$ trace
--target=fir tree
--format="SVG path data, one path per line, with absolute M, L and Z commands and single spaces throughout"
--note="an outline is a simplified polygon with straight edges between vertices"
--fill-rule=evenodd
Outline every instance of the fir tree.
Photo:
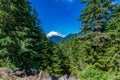
M 1 0 L 0 3 L 0 58 L 1 56 L 0 61 L 0 67 L 12 67 L 12 64 L 11 57 L 15 55 L 12 54 L 15 53 L 17 51 L 18 47 L 19 46 L 15 43 L 14 38 L 13 36 L 12 38 L 12 34 L 11 34 L 14 29 L 13 26 L 14 28 L 15 23 L 15 19 L 12 14 L 14 10 L 18 10 L 16 9 L 14 3 L 13 5 L 11 0 Z
M 61 59 L 63 58 L 59 57 L 63 55 L 62 54 L 57 44 L 51 41 L 49 41 L 48 50 L 47 54 L 45 55 L 43 60 L 47 61 L 45 63 L 47 63 L 44 68 L 44 66 L 43 66 L 44 70 L 51 73 L 55 75 L 60 75 L 58 76 L 63 75 L 62 71 L 63 71 L 61 67 L 62 63 L 62 60 Z M 44 65 L 44 62 L 43 64 Z
M 84 33 L 93 32 L 103 32 L 105 29 L 105 27 L 109 18 L 109 16 L 108 16 L 110 13 L 111 3 L 110 5 L 111 0 L 84 0 L 81 2 L 86 3 L 86 7 L 82 10 L 82 14 L 80 15 L 79 20 L 83 21 L 82 22 L 83 27 L 82 30 Z
M 9 67 L 11 67 L 10 62 L 13 66 L 13 68 L 22 69 L 39 68 L 41 64 L 39 63 L 41 60 L 41 54 L 46 53 L 43 51 L 45 47 L 43 49 L 42 47 L 47 41 L 46 35 L 44 33 L 37 23 L 36 24 L 37 20 L 36 15 L 34 13 L 30 13 L 32 12 L 32 9 L 28 0 L 1 0 L 0 3 L 1 4 L 0 7 L 1 8 L 0 15 L 0 40 L 1 38 L 0 44 L 1 48 L 0 52 L 0 56 L 3 58 L 0 61 L 2 62 L 1 67 L 4 67 L 8 65 L 9 64 L 8 68 Z M 3 61 L 7 58 L 7 62 Z M 37 62 L 36 62 L 37 60 L 39 61 Z M 35 63 L 34 65 L 32 64 Z M 39 58 L 39 60 L 37 59 Z
M 111 44 L 107 50 L 107 56 L 106 54 L 108 61 L 109 59 L 108 64 L 109 62 L 109 67 L 113 70 L 120 70 L 119 67 L 120 69 L 120 58 L 119 60 L 120 56 L 119 54 L 120 50 L 119 51 L 120 47 L 119 48 L 120 41 L 120 35 L 119 37 L 120 33 L 119 34 L 120 30 L 120 5 L 116 4 L 114 9 L 113 10 L 112 14 L 111 15 L 111 20 L 110 18 L 109 23 L 106 28 L 107 34 L 108 32 L 111 38 L 111 43 L 109 44 Z

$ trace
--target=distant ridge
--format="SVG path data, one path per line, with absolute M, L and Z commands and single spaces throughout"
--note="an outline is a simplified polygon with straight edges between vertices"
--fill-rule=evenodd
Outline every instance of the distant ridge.
M 65 37 L 62 39 L 65 41 L 70 39 L 74 36 L 78 36 L 78 33 L 71 33 L 73 34 L 69 34 Z

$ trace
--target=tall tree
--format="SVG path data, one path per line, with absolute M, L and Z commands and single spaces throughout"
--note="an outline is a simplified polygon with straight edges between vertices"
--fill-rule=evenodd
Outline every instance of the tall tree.
M 40 63 L 39 63 L 41 59 L 40 58 L 38 62 L 36 62 L 41 56 L 41 54 L 46 53 L 42 50 L 46 49 L 41 46 L 45 45 L 47 45 L 43 43 L 47 42 L 47 40 L 46 36 L 42 30 L 38 25 L 36 22 L 37 20 L 36 15 L 32 13 L 32 9 L 28 0 L 1 0 L 0 3 L 1 4 L 0 7 L 0 40 L 1 38 L 0 45 L 1 49 L 0 51 L 0 55 L 2 58 L 0 61 L 3 62 L 0 66 L 4 66 L 4 68 L 7 64 L 4 61 L 4 60 L 8 60 L 8 62 L 11 62 L 14 68 L 25 69 L 36 68 L 40 67 Z M 34 61 L 35 63 L 33 66 Z M 4 64 L 5 63 L 5 65 L 1 65 Z M 10 67 L 10 66 L 11 65 L 7 66 Z
M 84 33 L 93 32 L 103 32 L 105 29 L 105 27 L 109 18 L 110 10 L 111 6 L 110 2 L 111 4 L 111 0 L 84 0 L 81 2 L 86 4 L 86 7 L 82 10 L 82 14 L 80 15 L 79 20 L 83 21 L 82 22 L 83 27 L 82 30 Z
M 114 71 L 115 69 L 120 71 L 120 53 L 119 55 L 120 51 L 120 46 L 119 48 L 120 40 L 120 5 L 116 4 L 115 5 L 115 6 L 111 15 L 111 19 L 110 19 L 108 24 L 106 28 L 107 34 L 108 32 L 111 38 L 111 43 L 109 44 L 111 44 L 107 50 L 107 53 L 111 54 L 113 56 L 108 55 L 107 54 L 108 58 L 110 65 L 110 66 Z
M 16 43 L 17 43 L 19 47 L 16 53 L 13 54 L 17 56 L 14 57 L 14 55 L 11 60 L 12 60 L 14 64 L 18 67 L 27 69 L 27 68 L 31 67 L 33 55 L 36 53 L 31 47 L 33 46 L 32 42 L 34 39 L 30 36 L 35 33 L 33 32 L 35 25 L 33 23 L 33 19 L 31 13 L 30 15 L 31 9 L 31 8 L 29 4 L 28 0 L 19 0 L 13 1 L 11 0 L 14 5 L 16 6 L 17 10 L 14 10 L 14 12 L 12 14 L 15 19 L 15 24 L 13 25 L 13 29 L 14 29 L 12 33 L 11 32 L 12 36 L 13 38 L 14 36 L 14 41 L 16 41 Z
M 108 24 L 106 28 L 107 33 L 108 32 L 117 31 L 117 33 L 120 29 L 120 5 L 118 4 L 114 4 L 114 7 L 110 16 L 110 19 Z
M 80 68 L 81 60 L 82 60 L 80 56 L 80 49 L 81 45 L 80 47 L 81 43 L 80 45 L 79 43 L 76 36 L 72 37 L 71 39 L 64 42 L 61 42 L 59 45 L 59 46 L 61 50 L 62 56 L 61 54 L 62 60 L 62 64 L 61 64 L 63 71 L 64 69 L 63 73 L 66 74 L 77 75 L 77 71 L 79 71 L 81 67 Z
M 13 26 L 14 28 L 15 23 L 15 19 L 12 14 L 13 12 L 13 11 L 17 10 L 14 4 L 13 5 L 11 0 L 0 0 L 0 58 L 1 56 L 0 61 L 0 67 L 6 66 L 6 67 L 10 66 L 9 67 L 11 66 L 12 68 L 11 63 L 12 63 L 10 59 L 11 57 L 12 55 L 13 57 L 13 52 L 14 54 L 16 50 L 17 52 L 18 45 L 15 43 L 14 38 L 15 37 L 10 37 L 13 35 L 11 34 L 14 29 Z
M 42 61 L 43 60 L 42 64 L 43 62 L 42 67 L 42 69 L 55 75 L 60 75 L 58 76 L 63 75 L 62 70 L 63 72 L 61 65 L 63 64 L 62 61 L 62 57 L 61 59 L 62 54 L 60 49 L 59 48 L 57 44 L 51 41 L 49 41 L 49 45 L 46 47 L 48 47 L 48 51 L 47 54 L 43 55 L 42 59 L 43 57 Z

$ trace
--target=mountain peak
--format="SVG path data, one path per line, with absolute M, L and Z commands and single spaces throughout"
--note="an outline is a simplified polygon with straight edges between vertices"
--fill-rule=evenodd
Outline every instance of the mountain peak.
M 47 36 L 48 38 L 54 36 L 59 36 L 63 38 L 66 36 L 58 32 L 52 31 L 48 33 Z

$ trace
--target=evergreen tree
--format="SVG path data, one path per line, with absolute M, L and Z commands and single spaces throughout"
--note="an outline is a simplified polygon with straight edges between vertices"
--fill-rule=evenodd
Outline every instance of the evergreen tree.
M 83 21 L 82 22 L 83 27 L 82 30 L 84 33 L 93 32 L 103 32 L 105 29 L 105 27 L 109 18 L 110 11 L 111 7 L 112 7 L 110 3 L 111 3 L 111 0 L 84 0 L 81 2 L 86 4 L 86 7 L 82 10 L 82 14 L 80 15 L 79 20 Z
M 113 31 L 117 32 L 116 31 L 118 32 L 120 29 L 119 30 L 120 26 L 120 5 L 116 4 L 115 4 L 113 9 L 112 12 L 111 17 L 107 26 L 106 29 L 107 32 L 115 32 Z
M 32 14 L 33 20 L 32 18 L 33 26 L 34 26 L 31 31 L 32 32 L 34 32 L 30 35 L 32 39 L 34 39 L 32 42 L 33 47 L 32 45 L 31 50 L 32 48 L 35 52 L 35 54 L 33 54 L 33 60 L 32 60 L 34 64 L 31 66 L 38 69 L 41 69 L 42 65 L 41 67 L 43 59 L 43 55 L 47 54 L 48 50 L 48 41 L 46 36 L 40 25 L 40 19 L 38 19 L 38 15 L 35 9 L 33 9 Z
M 75 35 L 72 39 L 68 40 L 65 42 L 60 43 L 59 46 L 62 52 L 62 57 L 61 55 L 62 59 L 62 65 L 61 63 L 62 69 L 65 71 L 62 73 L 67 74 L 65 73 L 73 75 L 77 75 L 77 71 L 79 71 L 81 67 L 80 66 L 81 62 L 80 51 L 80 46 L 76 36 Z
M 28 0 L 1 0 L 0 3 L 1 4 L 0 7 L 0 40 L 1 38 L 0 44 L 1 48 L 0 53 L 1 58 L 0 61 L 3 63 L 1 64 L 0 65 L 2 67 L 4 67 L 8 65 L 8 67 L 11 67 L 10 63 L 14 66 L 11 66 L 14 68 L 23 69 L 38 68 L 40 67 L 40 63 L 39 63 L 41 60 L 41 54 L 43 54 L 45 47 L 43 47 L 47 41 L 46 35 L 44 33 L 37 23 L 37 19 L 35 14 L 33 13 L 31 14 L 32 9 L 31 8 L 30 4 Z M 5 60 L 8 60 L 6 63 Z M 38 61 L 38 62 L 35 61 L 39 60 Z M 34 65 L 32 64 L 35 63 Z
M 62 57 L 61 51 L 56 43 L 55 43 L 51 41 L 49 41 L 48 50 L 47 55 L 46 53 L 43 57 L 43 66 L 42 64 L 43 70 L 44 70 L 51 73 L 55 75 L 60 75 L 58 76 L 63 75 L 62 71 L 63 72 L 61 65 L 63 64 L 61 58 L 62 60 L 61 55 Z M 45 64 L 46 62 L 46 66 Z
M 102 70 L 107 71 L 109 67 L 107 61 L 106 57 L 107 53 L 106 54 L 107 50 L 105 49 L 109 48 L 110 44 L 110 42 L 111 38 L 110 38 L 109 34 L 105 33 L 93 33 L 89 34 L 85 36 L 79 38 L 79 40 L 85 41 L 84 42 L 83 46 L 81 46 L 82 50 L 82 54 L 80 55 L 85 56 L 83 58 L 84 62 L 88 64 L 93 66 L 94 67 Z
M 120 46 L 119 48 L 120 40 L 120 5 L 116 4 L 114 9 L 113 10 L 112 14 L 111 15 L 111 20 L 110 18 L 109 23 L 106 28 L 107 34 L 108 32 L 111 38 L 111 40 L 110 44 L 111 44 L 107 50 L 107 53 L 111 55 L 106 55 L 109 61 L 108 60 L 110 68 L 112 68 L 112 70 L 120 70 L 119 67 L 120 69 L 120 58 L 119 60 L 120 56 L 119 54 L 120 50 Z
M 32 41 L 34 41 L 34 40 L 31 36 L 32 34 L 36 34 L 33 31 L 35 27 L 34 23 L 33 25 L 32 15 L 30 14 L 31 10 L 31 6 L 30 8 L 28 0 L 15 0 L 17 1 L 12 1 L 13 4 L 14 2 L 15 7 L 16 5 L 17 10 L 15 10 L 12 14 L 15 19 L 16 22 L 15 23 L 13 26 L 14 31 L 10 34 L 12 34 L 12 37 L 14 37 L 14 41 L 16 41 L 16 43 L 17 43 L 19 47 L 16 53 L 12 53 L 17 56 L 13 56 L 12 59 L 11 59 L 16 66 L 17 67 L 24 69 L 29 69 L 31 66 L 33 58 L 33 56 L 36 52 L 31 48 L 33 46 Z
M 0 61 L 0 67 L 12 67 L 11 63 L 12 65 L 12 63 L 10 58 L 15 55 L 12 54 L 15 53 L 16 50 L 17 52 L 18 46 L 15 42 L 14 39 L 15 38 L 11 36 L 13 35 L 11 34 L 14 29 L 13 27 L 15 24 L 15 19 L 12 14 L 14 10 L 17 10 L 14 4 L 13 5 L 11 0 L 0 0 L 0 58 L 1 56 Z

